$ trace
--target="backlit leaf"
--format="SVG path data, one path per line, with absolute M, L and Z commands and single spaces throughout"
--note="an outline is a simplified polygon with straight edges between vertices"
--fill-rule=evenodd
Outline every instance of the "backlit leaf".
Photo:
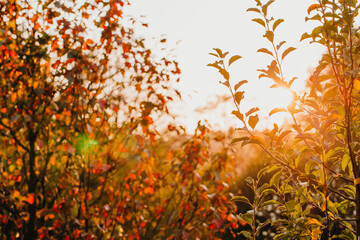
M 283 59 L 291 52 L 297 49 L 293 47 L 290 47 L 284 51 L 282 55 L 282 59 Z
M 255 8 L 248 8 L 247 11 L 248 12 L 252 11 L 253 12 L 261 13 L 259 9 Z
M 358 91 L 360 91 L 360 81 L 358 78 L 354 80 L 354 88 Z
M 269 205 L 273 205 L 279 203 L 275 200 L 269 200 L 265 202 L 261 205 L 261 207 L 265 207 Z
M 265 48 L 261 48 L 256 51 L 259 52 L 260 52 L 268 54 L 272 56 L 273 56 L 273 53 L 267 49 Z
M 244 91 L 238 91 L 240 92 L 236 92 L 235 95 L 235 100 L 237 104 L 240 104 L 241 101 L 244 97 Z
M 307 11 L 309 15 L 313 10 L 315 10 L 321 7 L 320 4 L 313 4 L 309 6 Z
M 255 107 L 251 109 L 244 115 L 247 117 L 253 113 L 257 112 L 258 110 L 259 112 L 259 108 L 257 107 Z
M 232 111 L 232 114 L 236 116 L 239 120 L 243 121 L 244 119 L 243 113 L 242 115 L 239 111 Z
M 343 171 L 345 171 L 347 167 L 350 162 L 351 159 L 349 155 L 348 154 L 344 154 L 341 164 L 341 167 Z
M 253 214 L 250 212 L 248 212 L 244 214 L 241 214 L 241 217 L 247 224 L 252 225 L 253 219 Z
M 250 116 L 248 122 L 250 126 L 250 127 L 254 129 L 256 126 L 259 120 L 259 119 L 258 115 L 254 115 L 256 116 Z
M 224 79 L 229 80 L 230 77 L 229 72 L 224 69 L 220 69 L 219 72 L 223 75 Z
M 285 21 L 283 20 L 285 19 L 279 19 L 275 21 L 272 28 L 273 28 L 273 31 L 275 31 L 275 30 L 278 26 L 280 24 Z
M 277 172 L 272 178 L 271 178 L 269 182 L 270 186 L 275 185 L 273 184 L 277 185 L 279 181 L 282 174 L 283 174 L 282 171 Z
M 256 18 L 257 19 L 252 19 L 252 21 L 256 22 L 263 26 L 264 27 L 266 27 L 265 23 L 262 19 Z
M 239 82 L 234 86 L 234 90 L 237 91 L 239 87 L 240 87 L 244 84 L 249 82 L 247 80 L 243 80 Z
M 242 58 L 242 57 L 238 55 L 236 55 L 232 56 L 229 60 L 228 66 L 229 64 L 229 66 L 234 62 L 239 59 Z
M 269 116 L 271 116 L 276 113 L 281 112 L 286 112 L 286 109 L 284 108 L 275 108 L 271 110 L 269 114 Z
M 303 40 L 311 37 L 308 33 L 304 32 L 306 33 L 302 34 L 300 41 L 302 41 Z
M 217 53 L 220 58 L 223 58 L 223 54 L 221 50 L 218 48 L 214 48 L 214 49 Z
M 264 36 L 271 42 L 273 42 L 274 38 L 274 33 L 271 31 L 267 31 Z
M 244 196 L 236 196 L 232 198 L 231 198 L 230 202 L 243 202 L 248 204 L 251 205 L 250 201 Z
M 233 144 L 240 141 L 245 141 L 250 140 L 249 137 L 245 137 L 247 136 L 243 137 L 237 138 L 232 139 L 231 144 Z
M 286 41 L 281 41 L 276 47 L 278 51 L 285 42 L 286 44 Z

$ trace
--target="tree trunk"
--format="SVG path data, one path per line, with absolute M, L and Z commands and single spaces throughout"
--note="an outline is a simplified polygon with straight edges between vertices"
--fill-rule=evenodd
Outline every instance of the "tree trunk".
M 356 232 L 357 240 L 360 240 L 360 184 L 357 184 L 356 187 L 356 195 L 355 199 L 356 209 Z
M 34 202 L 31 204 L 29 204 L 29 219 L 26 225 L 26 227 L 24 239 L 27 240 L 33 240 L 37 239 L 36 213 L 36 191 L 37 177 L 35 171 L 35 160 L 36 156 L 35 147 L 36 136 L 33 133 L 31 129 L 29 129 L 29 144 L 30 148 L 29 157 L 29 171 L 28 192 L 30 194 L 34 194 Z

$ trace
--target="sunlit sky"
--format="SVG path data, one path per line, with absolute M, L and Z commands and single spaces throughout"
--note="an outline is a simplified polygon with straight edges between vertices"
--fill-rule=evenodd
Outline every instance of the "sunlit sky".
M 268 127 L 274 122 L 281 124 L 285 118 L 281 116 L 267 117 L 270 110 L 274 107 L 284 107 L 284 102 L 288 101 L 286 96 L 269 87 L 273 82 L 263 78 L 259 80 L 257 69 L 266 67 L 272 60 L 270 56 L 256 52 L 258 48 L 266 47 L 270 48 L 269 43 L 261 36 L 265 33 L 260 25 L 250 20 L 257 17 L 256 13 L 246 12 L 247 8 L 255 6 L 255 1 L 251 0 L 142 0 L 133 0 L 124 12 L 138 19 L 143 15 L 142 20 L 150 26 L 137 34 L 147 39 L 155 54 L 161 50 L 152 38 L 158 39 L 167 38 L 167 48 L 171 50 L 167 53 L 179 62 L 182 72 L 180 83 L 176 86 L 182 94 L 184 100 L 175 106 L 173 112 L 178 115 L 177 120 L 184 125 L 190 132 L 197 126 L 197 121 L 207 119 L 213 128 L 225 130 L 229 127 L 239 125 L 234 117 L 230 114 L 234 107 L 231 101 L 227 104 L 216 104 L 216 96 L 229 95 L 228 89 L 219 84 L 220 76 L 216 69 L 205 66 L 215 59 L 208 54 L 214 48 L 219 48 L 233 55 L 237 54 L 244 57 L 230 67 L 231 80 L 233 85 L 242 80 L 250 81 L 244 88 L 246 94 L 244 110 L 257 106 L 261 109 L 260 115 L 262 119 L 259 124 L 260 128 Z M 298 42 L 303 32 L 310 31 L 314 23 L 304 23 L 307 15 L 307 7 L 314 2 L 310 0 L 278 0 L 269 7 L 269 15 L 286 20 L 278 27 L 275 37 L 275 41 L 279 42 L 283 40 L 287 42 L 287 47 L 292 46 L 297 48 L 298 50 L 288 55 L 283 65 L 285 74 L 288 80 L 294 77 L 298 77 L 293 86 L 293 90 L 300 91 L 304 89 L 304 83 L 310 72 L 316 65 L 323 50 L 317 45 Z M 202 112 L 198 110 L 202 108 L 208 110 Z

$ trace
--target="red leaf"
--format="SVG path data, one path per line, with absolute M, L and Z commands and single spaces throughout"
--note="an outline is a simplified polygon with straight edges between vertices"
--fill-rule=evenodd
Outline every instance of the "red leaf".
M 34 203 L 35 199 L 35 194 L 33 193 L 29 193 L 27 196 L 25 201 L 29 203 L 31 205 Z

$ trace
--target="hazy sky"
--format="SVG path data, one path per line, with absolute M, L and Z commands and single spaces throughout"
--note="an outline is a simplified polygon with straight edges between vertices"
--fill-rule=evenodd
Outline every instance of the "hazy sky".
M 269 56 L 255 52 L 262 47 L 270 47 L 267 41 L 261 36 L 265 33 L 260 25 L 250 20 L 258 15 L 254 12 L 246 12 L 247 8 L 255 6 L 254 0 L 247 0 L 134 0 L 126 12 L 135 18 L 146 16 L 143 20 L 149 24 L 149 28 L 139 34 L 150 40 L 152 36 L 160 40 L 164 35 L 168 40 L 168 48 L 175 49 L 171 53 L 179 63 L 182 70 L 181 81 L 178 86 L 183 96 L 183 102 L 177 106 L 175 113 L 180 114 L 179 119 L 191 131 L 200 119 L 207 119 L 214 129 L 220 128 L 225 129 L 237 122 L 230 114 L 233 109 L 233 104 L 220 105 L 217 110 L 200 113 L 197 109 L 203 107 L 210 109 L 216 106 L 214 99 L 216 95 L 229 95 L 228 90 L 223 86 L 219 84 L 220 76 L 216 70 L 205 66 L 214 60 L 208 53 L 214 48 L 219 48 L 233 55 L 237 54 L 244 57 L 233 65 L 230 72 L 232 84 L 245 79 L 249 81 L 246 87 L 246 103 L 244 109 L 257 105 L 262 110 L 261 114 L 265 119 L 272 107 L 279 107 L 287 99 L 274 90 L 269 88 L 271 81 L 263 79 L 259 80 L 257 69 L 266 67 L 272 60 Z M 289 46 L 298 47 L 297 51 L 290 54 L 284 64 L 285 75 L 290 79 L 295 76 L 300 78 L 294 83 L 294 89 L 302 89 L 309 72 L 316 65 L 323 50 L 318 46 L 305 43 L 298 43 L 303 32 L 310 31 L 314 23 L 304 23 L 307 15 L 307 6 L 312 4 L 313 0 L 277 0 L 269 9 L 269 15 L 278 18 L 284 18 L 285 22 L 278 27 L 275 38 L 277 42 L 285 40 Z M 281 121 L 280 117 L 269 120 L 265 120 L 262 126 L 268 126 L 270 122 Z M 158 46 L 154 45 L 155 51 Z

